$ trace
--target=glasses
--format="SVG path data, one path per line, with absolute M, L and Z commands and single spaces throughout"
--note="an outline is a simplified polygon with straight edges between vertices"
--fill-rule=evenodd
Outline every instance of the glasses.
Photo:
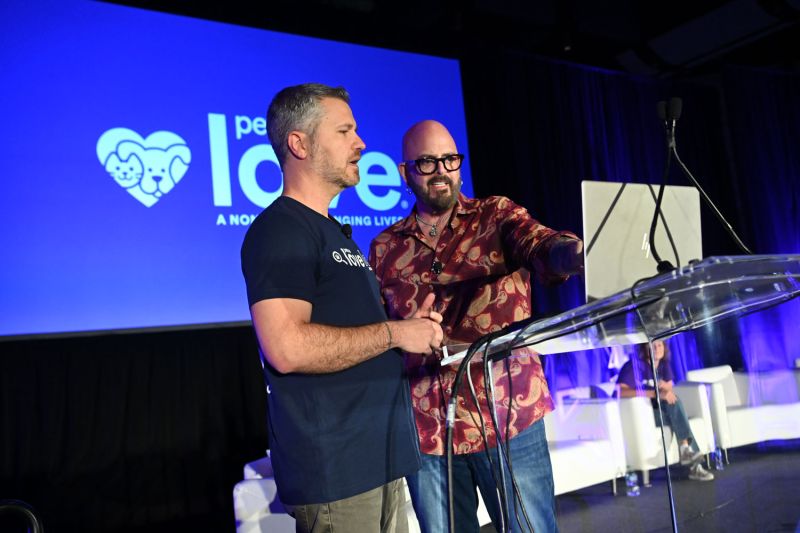
M 460 168 L 464 158 L 464 154 L 449 154 L 439 158 L 431 157 L 425 157 L 414 160 L 405 161 L 405 164 L 413 164 L 417 172 L 422 175 L 429 175 L 434 173 L 437 171 L 439 162 L 441 162 L 447 171 L 455 171 Z

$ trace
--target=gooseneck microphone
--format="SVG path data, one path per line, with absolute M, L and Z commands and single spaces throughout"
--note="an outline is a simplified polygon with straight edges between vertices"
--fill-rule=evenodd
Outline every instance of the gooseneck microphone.
M 675 137 L 676 124 L 682 113 L 682 99 L 673 96 L 668 103 L 660 101 L 657 106 L 658 115 L 664 122 L 666 130 L 667 158 L 662 182 L 656 203 L 656 207 L 650 231 L 650 247 L 654 257 L 658 263 L 658 269 L 660 273 L 669 271 L 673 269 L 671 264 L 660 259 L 654 247 L 654 240 L 655 228 L 660 211 L 660 205 L 671 159 L 674 158 L 682 172 L 691 183 L 698 191 L 705 204 L 710 208 L 723 227 L 737 245 L 745 254 L 752 255 L 752 251 L 745 245 L 695 178 L 680 158 L 677 151 Z
M 661 101 L 657 103 L 657 112 L 659 117 L 664 123 L 666 134 L 666 160 L 661 182 L 657 196 L 653 217 L 649 232 L 649 248 L 657 264 L 657 273 L 670 272 L 676 268 L 668 261 L 662 260 L 655 246 L 655 234 L 659 216 L 667 227 L 661 212 L 661 206 L 664 192 L 669 173 L 671 160 L 675 145 L 675 127 L 682 110 L 682 102 L 680 98 L 672 97 L 669 102 Z M 670 233 L 667 233 L 675 253 L 677 266 L 680 266 L 677 250 Z

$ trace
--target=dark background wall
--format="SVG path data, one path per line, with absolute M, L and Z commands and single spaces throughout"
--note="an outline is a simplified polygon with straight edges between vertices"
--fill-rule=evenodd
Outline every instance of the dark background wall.
M 472 169 L 477 196 L 507 194 L 551 227 L 580 230 L 580 179 L 657 182 L 664 161 L 663 133 L 655 112 L 655 103 L 671 96 L 683 97 L 685 111 L 678 128 L 678 146 L 683 158 L 745 241 L 758 253 L 800 253 L 800 150 L 800 80 L 798 56 L 797 6 L 790 2 L 678 2 L 650 17 L 639 2 L 618 0 L 597 8 L 593 2 L 509 2 L 499 7 L 490 2 L 416 1 L 388 5 L 368 0 L 317 1 L 306 3 L 301 17 L 292 1 L 256 5 L 240 3 L 126 2 L 132 5 L 277 30 L 454 57 L 461 60 Z M 49 531 L 223 531 L 233 529 L 231 492 L 245 462 L 262 456 L 267 446 L 265 393 L 255 339 L 249 328 L 224 328 L 8 341 L 0 345 L 0 496 L 28 500 L 43 513 Z M 800 355 L 787 333 L 800 316 L 796 302 L 750 326 L 782 341 L 778 366 Z M 580 303 L 583 288 L 578 278 L 559 288 L 537 290 L 535 303 L 539 314 L 555 313 Z M 552 364 L 572 383 L 601 375 L 603 359 L 596 354 L 575 354 Z M 704 241 L 706 255 L 739 253 L 730 238 L 704 209 Z M 732 346 L 695 357 L 693 364 L 744 363 L 736 331 Z M 399 72 L 396 83 L 435 83 L 436 73 Z M 740 3 L 764 17 L 744 17 Z M 672 173 L 670 183 L 686 183 L 680 175 Z M 687 34 L 693 23 L 702 29 Z M 721 24 L 731 31 L 714 32 Z
M 224 329 L 111 335 L 62 339 L 18 341 L 0 344 L 0 497 L 25 500 L 41 512 L 47 531 L 227 531 L 233 529 L 232 488 L 242 478 L 243 463 L 263 456 L 267 447 L 265 391 L 255 338 L 249 327 Z

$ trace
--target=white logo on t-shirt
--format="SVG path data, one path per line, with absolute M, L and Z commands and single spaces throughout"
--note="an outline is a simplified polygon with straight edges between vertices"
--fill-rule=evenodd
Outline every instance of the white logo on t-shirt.
M 355 253 L 347 248 L 341 248 L 337 251 L 333 251 L 332 254 L 333 259 L 337 262 L 350 266 L 366 268 L 372 270 L 368 262 L 360 252 Z

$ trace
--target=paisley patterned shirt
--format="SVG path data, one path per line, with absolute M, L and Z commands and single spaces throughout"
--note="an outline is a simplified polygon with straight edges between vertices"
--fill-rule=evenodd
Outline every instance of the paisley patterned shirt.
M 567 278 L 548 271 L 547 258 L 551 245 L 559 239 L 578 239 L 573 233 L 553 231 L 534 220 L 524 208 L 503 197 L 471 200 L 460 194 L 458 203 L 434 250 L 427 232 L 415 219 L 416 207 L 409 216 L 383 231 L 371 243 L 369 260 L 378 278 L 388 314 L 393 319 L 410 318 L 430 291 L 436 294 L 435 309 L 443 315 L 444 344 L 468 344 L 486 334 L 531 316 L 531 271 L 544 283 L 562 282 Z M 502 438 L 515 436 L 541 418 L 554 407 L 539 358 L 535 352 L 518 350 L 513 356 L 493 364 L 495 404 Z M 434 355 L 405 354 L 412 394 L 412 402 L 423 454 L 444 454 L 446 408 L 451 396 L 458 363 L 442 367 Z M 475 453 L 484 450 L 479 416 L 483 417 L 490 446 L 495 444 L 495 432 L 487 405 L 482 363 L 470 364 L 470 372 L 480 408 L 476 406 L 465 378 L 462 384 L 457 405 L 453 445 L 455 454 Z M 441 263 L 441 273 L 432 272 L 433 262 Z

